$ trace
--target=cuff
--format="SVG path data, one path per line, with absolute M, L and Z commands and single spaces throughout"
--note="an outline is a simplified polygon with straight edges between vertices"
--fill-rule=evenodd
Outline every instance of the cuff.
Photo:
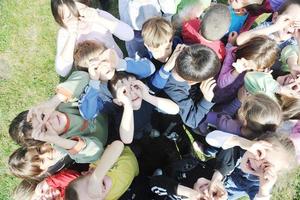
M 77 136 L 70 139 L 78 142 L 70 149 L 67 151 L 72 155 L 74 155 L 78 153 L 87 146 L 86 145 L 86 144 L 84 140 Z
M 58 94 L 60 94 L 66 97 L 66 101 L 70 100 L 71 98 L 72 100 L 73 94 L 70 90 L 69 90 L 63 87 L 57 87 L 55 92 Z
M 208 113 L 211 108 L 212 106 L 213 108 L 214 103 L 208 101 L 203 97 L 201 101 L 200 100 L 200 105 L 206 109 L 207 109 L 207 111 Z
M 215 125 L 217 124 L 218 113 L 214 112 L 209 112 L 207 115 L 207 120 L 206 118 L 207 123 Z
M 164 79 L 168 79 L 171 73 L 171 72 L 166 71 L 164 68 L 164 66 L 162 66 L 159 71 L 159 75 Z
M 100 88 L 100 81 L 98 80 L 90 80 L 89 82 L 89 86 L 93 87 L 94 89 L 99 90 Z

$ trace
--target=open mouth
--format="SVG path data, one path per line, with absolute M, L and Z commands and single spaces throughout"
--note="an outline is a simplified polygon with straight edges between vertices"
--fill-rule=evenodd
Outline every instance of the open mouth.
M 139 98 L 140 97 L 135 97 L 137 98 L 132 99 L 132 102 L 134 102 L 138 100 Z
M 254 172 L 256 171 L 252 166 L 250 159 L 248 159 L 246 165 L 247 163 L 247 168 Z

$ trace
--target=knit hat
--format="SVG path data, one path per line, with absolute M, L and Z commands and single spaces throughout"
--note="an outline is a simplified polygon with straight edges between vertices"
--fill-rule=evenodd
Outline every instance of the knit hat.
M 271 74 L 263 72 L 258 72 L 254 71 L 256 72 L 247 72 L 244 78 L 244 86 L 247 91 L 252 94 L 263 93 L 271 98 L 275 100 L 276 99 L 275 94 L 275 93 L 278 89 L 280 85 L 279 84 L 276 80 L 274 80 Z

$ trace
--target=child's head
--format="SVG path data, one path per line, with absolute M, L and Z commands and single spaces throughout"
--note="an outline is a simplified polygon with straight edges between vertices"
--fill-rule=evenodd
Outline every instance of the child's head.
M 148 20 L 143 24 L 142 29 L 142 34 L 141 32 L 144 42 L 144 44 L 146 47 L 152 54 L 155 59 L 165 63 L 170 56 L 172 52 L 173 37 L 174 33 L 173 27 L 171 23 L 165 19 L 161 17 L 153 17 Z
M 67 23 L 72 20 L 78 20 L 79 16 L 80 18 L 80 13 L 79 11 L 90 5 L 91 1 L 89 0 L 51 0 L 51 8 L 52 14 L 56 22 L 62 27 L 66 27 L 66 23 Z
M 228 2 L 237 13 L 244 13 L 248 11 L 249 12 L 255 14 L 259 12 L 263 6 L 263 1 L 265 0 L 250 0 L 246 1 L 240 0 L 228 0 Z
M 32 117 L 31 121 L 27 121 L 28 110 L 22 112 L 11 122 L 9 130 L 9 133 L 12 139 L 17 143 L 21 145 L 28 146 L 36 145 L 41 144 L 41 142 L 33 139 L 32 134 L 32 133 L 40 124 L 36 116 Z M 58 134 L 62 134 L 67 124 L 67 120 L 68 120 L 65 114 L 61 112 L 57 111 L 54 111 L 49 118 L 47 122 L 49 122 L 53 128 Z
M 208 79 L 215 76 L 219 72 L 220 68 L 220 61 L 218 57 L 214 51 L 210 48 L 199 44 L 194 44 L 183 49 L 179 55 L 176 60 L 175 69 L 176 72 L 179 76 L 190 84 L 194 84 Z
M 281 122 L 282 116 L 281 110 L 279 104 L 273 100 L 269 97 L 261 93 L 256 94 L 248 96 L 248 98 L 243 101 L 241 107 L 238 112 L 238 117 L 242 122 L 244 127 L 250 131 L 249 135 L 245 135 L 243 136 L 249 139 L 252 139 L 258 136 L 267 131 L 275 131 Z
M 136 78 L 133 74 L 128 73 L 124 72 L 116 72 L 114 77 L 109 81 L 108 87 L 114 99 L 114 103 L 118 104 L 119 105 L 123 105 L 116 99 L 117 97 L 117 91 L 123 89 L 124 89 L 123 93 L 131 100 L 132 104 L 133 110 L 139 110 L 141 106 L 142 102 L 142 92 L 140 88 L 135 84 Z
M 250 69 L 257 71 L 263 71 L 267 68 L 271 68 L 271 67 L 275 62 L 278 57 L 279 51 L 277 44 L 274 40 L 272 40 L 267 37 L 260 36 L 258 37 L 253 38 L 248 42 L 238 47 L 236 53 L 236 63 L 241 63 L 239 64 L 247 65 L 247 68 Z
M 85 41 L 78 44 L 77 45 L 74 51 L 74 65 L 75 69 L 88 72 L 89 71 L 89 67 L 94 67 L 94 70 L 100 74 L 100 79 L 101 81 L 105 81 L 110 80 L 113 76 L 115 72 L 116 66 L 118 63 L 118 57 L 116 53 L 113 49 L 107 49 L 105 45 L 102 43 L 90 40 Z
M 248 151 L 243 155 L 241 162 L 241 168 L 243 172 L 255 175 L 260 177 L 264 175 L 265 168 L 270 167 L 277 174 L 281 172 L 287 171 L 296 166 L 296 162 L 295 147 L 293 143 L 286 134 L 280 133 L 275 133 L 271 132 L 265 134 L 258 138 L 258 140 L 262 140 L 267 142 L 271 144 L 272 148 L 266 150 L 266 153 L 263 159 L 258 159 L 254 154 Z
M 227 6 L 222 4 L 217 4 L 210 7 L 209 8 L 205 14 L 203 18 L 201 23 L 200 34 L 206 39 L 212 41 L 219 40 L 228 32 L 230 25 L 231 21 L 230 12 Z
M 21 147 L 11 154 L 8 161 L 8 165 L 10 170 L 12 174 L 18 177 L 26 179 L 40 180 L 46 176 L 49 175 L 47 171 L 49 167 L 50 167 L 56 164 L 58 158 L 60 158 L 59 153 L 50 145 L 46 143 L 38 146 L 26 147 Z
M 288 97 L 289 96 L 280 95 L 279 97 L 278 95 L 279 103 L 280 104 L 283 114 L 283 120 L 295 119 L 300 120 L 300 99 L 296 98 Z
M 67 187 L 65 193 L 65 200 L 93 200 L 97 199 L 98 200 L 102 200 L 106 197 L 112 186 L 112 184 L 111 180 L 108 176 L 104 176 L 104 178 L 102 182 L 102 186 L 100 185 L 98 186 L 99 188 L 95 197 L 94 198 L 88 195 L 87 190 L 88 192 L 89 182 L 90 177 L 91 179 L 91 174 L 86 174 L 88 175 L 81 176 L 71 182 Z

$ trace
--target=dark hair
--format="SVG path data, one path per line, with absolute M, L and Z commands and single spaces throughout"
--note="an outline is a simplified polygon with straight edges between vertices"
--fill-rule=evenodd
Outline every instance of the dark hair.
M 260 4 L 254 3 L 255 4 L 250 4 L 244 7 L 247 11 L 248 12 L 254 15 L 259 15 L 263 12 L 264 14 L 265 10 L 265 0 Z
M 280 8 L 278 11 L 279 16 L 280 15 L 284 13 L 290 6 L 295 4 L 299 6 L 300 6 L 300 1 L 298 0 L 289 0 L 285 1 L 285 2 Z
M 227 6 L 222 4 L 217 4 L 210 7 L 209 8 L 202 19 L 201 26 L 200 31 L 201 29 L 201 34 L 205 39 L 213 41 L 215 40 L 219 40 L 228 32 L 230 25 L 231 21 L 230 12 Z
M 114 98 L 116 98 L 116 89 L 115 91 L 114 87 L 119 80 L 125 79 L 129 79 L 131 77 L 135 78 L 137 77 L 133 74 L 126 72 L 120 71 L 116 71 L 116 72 L 112 79 L 108 81 L 108 88 Z
M 43 142 L 36 140 L 35 141 L 32 137 L 32 130 L 33 128 L 31 122 L 28 122 L 27 120 L 28 110 L 27 110 L 18 114 L 12 121 L 9 127 L 9 134 L 12 139 L 18 144 L 24 146 L 29 146 L 36 145 L 44 143 Z
M 175 69 L 178 75 L 187 81 L 201 82 L 211 77 L 213 77 L 219 72 L 220 68 L 220 61 L 218 57 L 214 51 L 210 48 L 203 45 L 198 44 L 194 44 L 185 48 L 179 55 L 176 60 Z
M 51 8 L 52 14 L 55 20 L 60 26 L 65 27 L 66 27 L 64 23 L 63 22 L 62 18 L 59 13 L 59 7 L 63 6 L 61 5 L 66 5 L 70 10 L 73 15 L 77 17 L 81 16 L 80 15 L 76 6 L 75 2 L 79 2 L 84 4 L 88 6 L 89 6 L 91 2 L 90 0 L 51 0 Z
M 236 59 L 239 59 L 244 58 L 248 60 L 252 60 L 256 65 L 259 69 L 263 69 L 270 68 L 275 62 L 279 55 L 279 49 L 277 44 L 274 40 L 270 39 L 266 36 L 258 36 L 253 38 L 249 41 L 242 45 L 237 48 L 236 55 Z

